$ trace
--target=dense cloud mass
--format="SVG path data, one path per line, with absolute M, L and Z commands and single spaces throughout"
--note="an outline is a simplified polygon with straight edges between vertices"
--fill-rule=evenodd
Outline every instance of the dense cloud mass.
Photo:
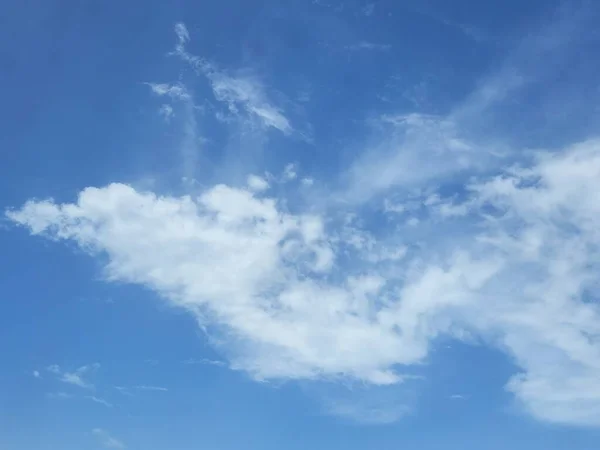
M 600 426 L 600 312 L 595 297 L 598 277 L 600 234 L 600 141 L 589 140 L 557 152 L 538 152 L 526 163 L 507 166 L 491 175 L 464 178 L 462 198 L 450 198 L 438 191 L 418 198 L 422 223 L 435 223 L 435 235 L 418 248 L 400 238 L 407 225 L 406 212 L 414 209 L 415 199 L 395 198 L 393 207 L 380 208 L 397 233 L 365 229 L 350 219 L 360 211 L 335 203 L 320 212 L 290 212 L 283 196 L 271 193 L 267 180 L 252 175 L 248 187 L 216 185 L 204 190 L 199 196 L 163 196 L 121 184 L 85 188 L 73 204 L 33 200 L 7 214 L 11 220 L 48 239 L 72 241 L 88 253 L 103 258 L 107 279 L 146 286 L 176 307 L 187 309 L 218 338 L 220 350 L 229 357 L 232 368 L 246 371 L 258 379 L 312 379 L 346 377 L 377 385 L 401 383 L 407 367 L 425 360 L 434 337 L 473 335 L 508 353 L 522 371 L 509 380 L 506 387 L 536 418 L 560 423 Z

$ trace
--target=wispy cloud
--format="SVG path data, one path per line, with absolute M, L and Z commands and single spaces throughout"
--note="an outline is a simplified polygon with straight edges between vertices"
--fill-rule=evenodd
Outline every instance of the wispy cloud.
M 408 7 L 409 8 L 411 12 L 419 14 L 443 25 L 462 34 L 466 37 L 478 43 L 481 43 L 492 40 L 494 37 L 487 31 L 470 24 L 457 21 L 450 18 L 423 3 L 418 3 L 419 7 Z M 407 5 L 405 4 L 402 6 L 407 7 Z
M 99 398 L 95 396 L 86 396 L 85 398 L 91 401 L 102 405 L 107 407 L 112 408 L 113 406 L 112 404 L 105 400 L 101 398 Z
M 215 99 L 227 105 L 228 113 L 234 116 L 242 117 L 266 128 L 274 128 L 287 135 L 291 134 L 294 130 L 290 122 L 284 113 L 283 109 L 274 105 L 267 95 L 264 85 L 254 76 L 247 72 L 241 72 L 235 75 L 217 69 L 216 65 L 198 57 L 192 55 L 185 49 L 185 45 L 189 40 L 189 34 L 184 24 L 178 23 L 175 27 L 175 31 L 178 38 L 174 54 L 178 56 L 184 61 L 190 64 L 199 74 L 204 75 L 210 83 Z M 161 91 L 165 91 L 166 87 L 160 87 Z
M 35 370 L 32 373 L 33 377 L 37 378 L 41 378 L 41 375 L 39 371 Z
M 184 85 L 180 84 L 154 83 L 147 82 L 146 84 L 151 90 L 155 94 L 161 96 L 167 96 L 173 99 L 178 100 L 182 100 L 187 101 L 191 100 L 191 96 Z
M 169 122 L 174 115 L 174 110 L 172 106 L 168 104 L 162 104 L 159 110 L 159 114 L 163 117 L 166 122 Z
M 47 371 L 53 374 L 55 374 L 57 375 L 61 373 L 60 368 L 58 365 L 54 364 L 47 367 Z
M 130 387 L 118 386 L 114 386 L 114 389 L 118 391 L 122 394 L 128 396 L 132 396 L 134 395 L 132 391 L 136 391 L 159 392 L 168 392 L 169 390 L 168 388 L 159 386 L 143 385 L 137 385 Z
M 201 109 L 195 103 L 191 95 L 185 85 L 181 83 L 172 84 L 166 83 L 154 83 L 148 82 L 143 84 L 148 86 L 153 94 L 170 99 L 171 104 L 162 104 L 159 109 L 159 113 L 168 123 L 176 116 L 181 117 L 181 121 L 180 125 L 183 130 L 183 135 L 181 143 L 180 152 L 183 162 L 183 177 L 189 180 L 194 180 L 198 164 L 200 149 L 202 138 L 198 130 L 198 125 L 196 117 L 196 112 Z
M 188 365 L 210 365 L 222 367 L 226 366 L 226 363 L 222 361 L 217 360 L 213 360 L 205 358 L 199 359 L 190 358 L 184 361 L 183 360 L 183 364 Z
M 57 399 L 61 400 L 73 398 L 74 397 L 70 394 L 63 392 L 54 392 L 46 394 L 47 398 L 52 399 Z
M 346 186 L 345 199 L 360 202 L 367 201 L 391 189 L 410 189 L 420 186 L 446 183 L 455 178 L 463 178 L 495 170 L 499 170 L 523 150 L 515 142 L 517 138 L 506 133 L 510 120 L 501 114 L 502 109 L 512 110 L 508 107 L 515 102 L 527 100 L 520 97 L 535 83 L 547 78 L 550 66 L 553 73 L 566 64 L 571 46 L 581 34 L 579 27 L 581 13 L 565 13 L 531 31 L 527 37 L 518 42 L 502 61 L 498 62 L 497 69 L 483 76 L 464 100 L 457 102 L 446 114 L 404 113 L 398 115 L 384 114 L 371 119 L 372 129 L 371 138 L 365 141 L 365 148 L 346 172 L 345 179 Z M 548 61 L 549 65 L 535 63 L 542 60 Z
M 412 413 L 412 401 L 407 393 L 411 388 L 404 386 L 386 386 L 382 387 L 363 385 L 351 385 L 335 387 L 325 386 L 324 397 L 319 400 L 323 402 L 326 414 L 337 416 L 343 420 L 362 425 L 388 425 Z
M 64 371 L 56 364 L 48 366 L 46 369 L 49 373 L 56 375 L 59 380 L 65 383 L 71 384 L 82 388 L 91 389 L 95 386 L 84 379 L 84 375 L 92 373 L 99 369 L 100 365 L 96 363 L 88 365 L 82 366 L 75 370 L 74 372 Z
M 389 44 L 374 43 L 367 41 L 361 41 L 355 44 L 345 46 L 345 50 L 356 51 L 388 51 L 393 47 Z
M 355 202 L 361 202 L 369 200 L 381 193 L 394 188 L 409 188 L 443 179 L 461 172 L 473 171 L 488 164 L 496 159 L 488 142 L 484 147 L 464 137 L 462 127 L 451 117 L 446 118 L 433 115 L 412 113 L 407 115 L 384 115 L 376 121 L 375 128 L 377 137 L 372 147 L 362 154 L 345 174 L 348 185 L 345 197 Z
M 168 388 L 158 386 L 138 385 L 134 387 L 134 389 L 144 391 L 150 391 L 167 392 Z
M 327 412 L 332 415 L 340 417 L 359 424 L 370 425 L 384 425 L 393 423 L 410 413 L 410 408 L 404 405 L 396 405 L 393 407 L 387 406 L 379 406 L 367 407 L 351 401 L 344 403 L 338 403 L 330 404 Z
M 104 430 L 99 428 L 96 428 L 91 431 L 100 441 L 105 448 L 112 449 L 122 450 L 127 448 L 125 444 L 121 441 L 111 435 L 111 434 Z
M 362 13 L 366 16 L 372 16 L 375 10 L 375 3 L 367 3 L 362 9 Z
M 175 26 L 175 32 L 177 36 L 178 40 L 177 45 L 179 47 L 185 45 L 185 43 L 189 41 L 190 39 L 190 35 L 186 26 L 182 23 L 177 23 Z
M 133 396 L 133 394 L 131 392 L 130 388 L 129 388 L 122 386 L 113 386 L 115 390 L 119 391 L 121 394 L 129 396 Z

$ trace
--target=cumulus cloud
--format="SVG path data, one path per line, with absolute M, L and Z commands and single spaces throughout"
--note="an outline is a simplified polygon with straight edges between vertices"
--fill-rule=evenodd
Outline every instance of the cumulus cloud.
M 454 206 L 468 209 L 465 215 L 442 217 L 438 225 L 467 218 L 477 222 L 479 231 L 473 235 L 451 236 L 440 246 L 414 255 L 403 249 L 386 258 L 372 258 L 373 250 L 392 252 L 392 244 L 341 224 L 333 226 L 327 216 L 289 213 L 276 198 L 255 197 L 252 192 L 218 184 L 196 197 L 159 196 L 120 184 L 82 190 L 76 203 L 58 204 L 50 200 L 29 201 L 21 208 L 7 213 L 10 219 L 49 239 L 73 241 L 92 255 L 104 255 L 108 280 L 141 284 L 156 291 L 171 304 L 190 311 L 209 332 L 219 333 L 220 350 L 229 356 L 232 368 L 246 371 L 258 379 L 308 379 L 348 377 L 380 386 L 403 382 L 402 367 L 422 362 L 427 356 L 431 340 L 443 334 L 459 338 L 463 332 L 474 333 L 507 352 L 522 370 L 506 386 L 535 417 L 553 422 L 600 425 L 600 393 L 595 382 L 600 374 L 600 312 L 597 304 L 588 300 L 597 284 L 600 242 L 600 208 L 595 195 L 600 191 L 600 142 L 591 140 L 555 153 L 539 153 L 529 164 L 512 167 L 495 176 L 470 180 L 465 186 L 468 196 Z M 88 370 L 86 365 L 69 376 L 54 366 L 48 370 L 77 385 L 87 386 L 80 376 Z M 349 250 L 355 252 L 350 265 L 346 260 Z

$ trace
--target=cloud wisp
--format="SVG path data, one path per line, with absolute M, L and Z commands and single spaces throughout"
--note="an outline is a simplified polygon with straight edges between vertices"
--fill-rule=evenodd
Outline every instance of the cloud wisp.
M 234 75 L 218 69 L 216 65 L 207 61 L 188 52 L 186 45 L 190 40 L 190 35 L 184 23 L 178 23 L 175 27 L 175 32 L 177 36 L 177 43 L 173 53 L 187 63 L 200 75 L 204 76 L 209 81 L 215 100 L 226 105 L 228 115 L 240 119 L 250 125 L 276 129 L 285 135 L 291 135 L 294 131 L 293 127 L 281 108 L 274 105 L 271 99 L 267 96 L 265 88 L 258 78 L 246 71 Z
M 225 367 L 226 363 L 222 361 L 218 360 L 214 360 L 205 358 L 199 359 L 190 358 L 188 359 L 183 361 L 182 363 L 186 365 L 210 365 L 220 367 Z
M 162 392 L 166 392 L 170 389 L 164 387 L 156 386 L 142 385 L 138 385 L 134 387 L 134 389 L 142 391 L 147 391 Z
M 113 404 L 105 400 L 105 399 L 94 396 L 86 396 L 85 398 L 95 403 L 102 405 L 106 407 L 111 408 L 113 407 Z
M 47 371 L 53 374 L 62 382 L 86 389 L 93 389 L 94 385 L 85 379 L 85 376 L 98 370 L 100 366 L 98 363 L 95 363 L 79 367 L 79 368 L 72 372 L 64 371 L 57 365 L 52 365 L 47 367 Z
M 104 430 L 99 428 L 92 429 L 92 434 L 97 437 L 100 442 L 104 447 L 104 448 L 111 449 L 123 450 L 127 448 L 125 444 L 120 440 L 114 437 L 108 432 Z

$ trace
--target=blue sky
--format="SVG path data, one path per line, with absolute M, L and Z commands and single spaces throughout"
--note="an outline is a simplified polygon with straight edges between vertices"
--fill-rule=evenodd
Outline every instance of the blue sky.
M 591 1 L 348 1 L 92 2 L 33 0 L 3 4 L 0 49 L 3 107 L 0 111 L 0 265 L 0 355 L 0 447 L 7 450 L 315 448 L 524 449 L 593 449 L 600 438 L 600 311 L 597 294 L 600 259 L 600 164 L 599 5 Z

